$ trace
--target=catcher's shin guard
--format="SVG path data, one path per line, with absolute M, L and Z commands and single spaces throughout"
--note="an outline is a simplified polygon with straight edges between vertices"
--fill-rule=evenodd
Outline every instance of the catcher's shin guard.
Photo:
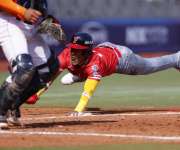
M 21 93 L 20 100 L 16 100 L 15 104 L 14 105 L 13 109 L 18 109 L 24 102 L 32 104 L 36 103 L 36 102 L 41 94 L 42 93 L 48 88 L 47 86 L 56 76 L 59 70 L 59 63 L 55 54 L 52 51 L 52 54 L 50 58 L 49 58 L 47 63 L 41 65 L 35 68 L 36 70 L 34 75 L 31 81 L 28 86 L 24 91 L 22 95 Z M 49 71 L 47 72 L 42 72 L 40 71 L 47 67 Z
M 41 83 L 39 77 L 37 73 L 37 70 L 36 72 L 33 77 L 33 78 L 29 84 L 29 86 L 24 90 L 23 94 L 20 95 L 19 99 L 15 100 L 15 101 L 11 107 L 8 112 L 8 116 L 7 121 L 12 125 L 21 125 L 19 118 L 21 117 L 20 107 L 29 97 L 35 93 L 41 88 L 43 87 L 43 83 Z
M 9 108 L 10 110 L 15 102 L 15 101 L 19 100 L 25 89 L 27 88 L 33 77 L 35 70 L 32 63 L 31 56 L 27 54 L 22 54 L 18 56 L 17 57 L 15 61 L 16 70 L 12 72 L 12 82 L 8 83 L 9 84 L 4 83 L 0 90 L 0 115 L 6 115 L 6 114 Z
M 29 85 L 28 88 L 25 89 L 23 93 L 22 95 L 21 93 L 20 100 L 16 100 L 14 107 L 14 109 L 18 109 L 25 101 L 26 103 L 26 100 L 37 92 L 37 91 L 45 86 L 45 83 L 42 81 L 41 80 L 38 73 L 36 72 L 38 71 L 36 71 L 34 76 Z

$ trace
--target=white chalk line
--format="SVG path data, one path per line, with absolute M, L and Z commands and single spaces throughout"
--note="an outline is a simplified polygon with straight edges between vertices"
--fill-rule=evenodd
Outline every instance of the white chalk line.
M 105 137 L 110 137 L 122 139 L 131 139 L 138 140 L 136 139 L 143 140 L 147 140 L 160 141 L 164 141 L 168 142 L 169 141 L 180 142 L 180 136 L 158 136 L 146 135 L 128 134 L 120 134 L 102 133 L 97 133 L 79 132 L 59 132 L 33 131 L 8 131 L 0 130 L 0 134 L 9 135 L 20 135 L 24 136 L 35 135 L 54 136 L 82 136 Z M 180 113 L 180 112 L 172 112 L 168 111 L 170 112 L 159 112 L 141 113 L 143 112 L 135 113 L 128 113 L 110 114 L 99 114 L 90 116 L 90 117 L 103 116 L 142 116 L 146 115 L 150 116 L 157 115 L 179 115 Z M 21 119 L 25 121 L 28 120 L 37 120 L 52 119 L 65 118 L 69 117 L 70 118 L 69 116 L 48 116 L 44 117 L 27 118 Z M 81 116 L 84 117 L 88 117 L 86 116 Z
M 166 115 L 180 115 L 180 112 L 175 112 L 168 111 L 164 112 L 144 112 L 146 113 L 141 112 L 137 113 L 138 112 L 134 113 L 124 113 L 108 114 L 93 114 L 93 113 L 90 115 L 79 116 L 78 118 L 89 117 L 101 117 L 116 116 L 124 117 L 127 116 L 151 116 Z M 53 119 L 57 119 L 70 118 L 76 118 L 78 117 L 68 116 L 66 115 L 58 116 L 58 114 L 54 116 L 35 117 L 23 118 L 21 119 L 22 121 L 35 120 Z
M 169 141 L 180 142 L 180 136 L 150 136 L 146 135 L 126 134 L 116 134 L 100 133 L 96 133 L 80 132 L 50 132 L 34 131 L 5 131 L 1 130 L 0 133 L 0 134 L 17 135 L 29 136 L 30 135 L 35 135 L 56 136 L 84 136 L 89 137 L 87 136 L 98 137 L 107 137 L 123 139 L 132 139 L 137 140 L 137 139 L 141 140 L 145 140 L 162 141 Z

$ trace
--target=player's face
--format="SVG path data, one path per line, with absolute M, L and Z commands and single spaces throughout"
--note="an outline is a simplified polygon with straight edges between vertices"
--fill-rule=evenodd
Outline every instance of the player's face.
M 72 65 L 83 65 L 85 61 L 84 53 L 81 51 L 79 51 L 71 49 L 71 61 Z

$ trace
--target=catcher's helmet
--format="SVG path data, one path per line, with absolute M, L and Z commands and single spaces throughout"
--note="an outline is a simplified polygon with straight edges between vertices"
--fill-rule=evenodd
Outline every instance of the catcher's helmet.
M 84 60 L 85 63 L 87 59 L 91 54 L 92 52 L 93 42 L 92 37 L 87 33 L 82 32 L 78 32 L 72 36 L 71 43 L 69 44 L 69 48 L 71 48 L 71 53 L 72 63 L 77 65 L 82 65 Z M 75 62 L 76 60 L 76 64 Z M 78 59 L 80 60 L 77 60 Z

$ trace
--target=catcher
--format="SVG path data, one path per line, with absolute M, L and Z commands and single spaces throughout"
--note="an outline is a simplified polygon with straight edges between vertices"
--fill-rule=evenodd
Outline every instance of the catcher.
M 180 52 L 174 53 L 176 54 L 167 55 L 160 57 L 148 58 L 144 58 L 140 56 L 133 53 L 132 50 L 124 46 L 118 45 L 108 42 L 100 44 L 93 48 L 93 41 L 91 36 L 86 33 L 79 32 L 72 36 L 72 40 L 62 52 L 58 55 L 59 65 L 60 63 L 59 70 L 62 71 L 67 68 L 70 73 L 64 75 L 61 80 L 61 83 L 66 85 L 71 84 L 78 82 L 85 81 L 84 85 L 84 89 L 81 95 L 79 102 L 75 108 L 71 115 L 74 116 L 81 116 L 87 105 L 89 100 L 92 96 L 102 77 L 108 76 L 115 73 L 131 75 L 144 75 L 149 74 L 167 69 L 172 68 L 180 69 Z M 31 104 L 33 100 L 31 98 Z M 34 102 L 36 101 L 34 98 Z
M 50 81 L 52 76 L 58 71 L 58 63 L 57 59 L 46 43 L 45 43 L 40 35 L 41 33 L 48 34 L 54 38 L 59 41 L 64 41 L 65 35 L 60 25 L 54 17 L 48 15 L 47 8 L 47 4 L 46 0 L 0 0 L 0 45 L 9 63 L 10 75 L 2 85 L 0 89 L 0 128 L 8 128 L 7 120 L 7 116 L 9 111 L 13 114 L 14 110 L 18 108 L 29 96 L 35 93 L 40 89 L 46 86 L 46 83 Z M 32 85 L 36 85 L 36 88 L 28 88 Z

